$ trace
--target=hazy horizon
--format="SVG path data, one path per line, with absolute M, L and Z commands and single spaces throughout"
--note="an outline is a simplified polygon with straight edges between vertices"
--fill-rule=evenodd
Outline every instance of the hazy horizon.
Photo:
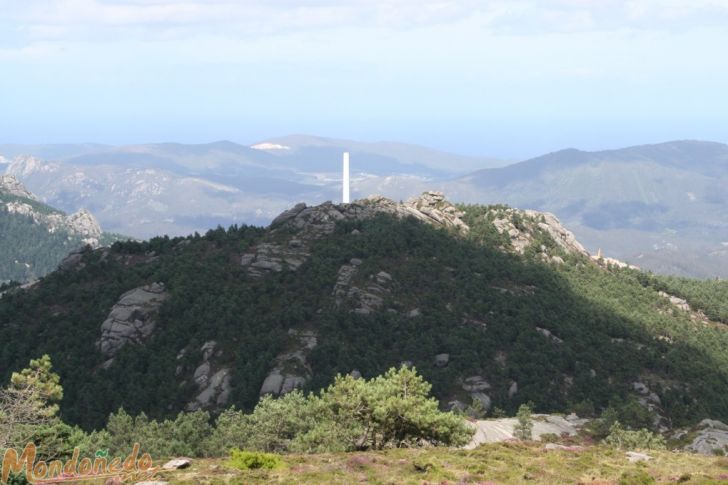
M 688 141 L 728 144 L 727 142 L 719 140 L 679 138 L 669 140 L 651 141 L 621 146 L 599 146 L 587 148 L 579 146 L 565 146 L 542 152 L 534 152 L 527 156 L 518 158 L 499 156 L 489 153 L 467 153 L 425 144 L 413 143 L 390 139 L 373 139 L 369 140 L 345 138 L 337 138 L 323 135 L 296 133 L 295 134 L 275 135 L 264 138 L 246 141 L 223 139 L 214 139 L 191 142 L 172 140 L 133 141 L 122 143 L 108 143 L 92 141 L 64 141 L 44 143 L 21 143 L 0 139 L 0 146 L 8 146 L 15 145 L 19 146 L 86 145 L 97 145 L 111 147 L 124 147 L 171 144 L 188 145 L 208 145 L 216 143 L 227 142 L 249 147 L 275 139 L 291 136 L 301 136 L 335 140 L 344 142 L 382 144 L 402 144 L 429 149 L 460 156 L 498 160 L 509 163 L 517 163 L 561 151 L 573 149 L 584 152 L 598 152 L 616 150 L 635 147 L 664 144 L 674 142 L 684 142 Z

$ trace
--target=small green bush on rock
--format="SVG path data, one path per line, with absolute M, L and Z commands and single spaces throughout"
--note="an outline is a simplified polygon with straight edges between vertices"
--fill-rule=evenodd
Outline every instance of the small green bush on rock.
M 636 431 L 624 429 L 618 420 L 611 426 L 609 436 L 605 439 L 605 443 L 616 448 L 632 450 L 633 449 L 665 449 L 666 446 L 665 439 L 660 435 L 653 433 L 646 429 L 641 429 Z

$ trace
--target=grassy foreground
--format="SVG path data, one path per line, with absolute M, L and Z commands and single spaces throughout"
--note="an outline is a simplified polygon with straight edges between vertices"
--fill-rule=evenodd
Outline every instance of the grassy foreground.
M 728 457 L 709 457 L 666 451 L 648 451 L 654 459 L 646 463 L 629 463 L 623 451 L 597 446 L 593 446 L 578 450 L 544 450 L 543 444 L 508 442 L 481 446 L 474 450 L 433 448 L 429 449 L 395 449 L 379 452 L 300 455 L 287 455 L 282 457 L 283 465 L 277 469 L 241 471 L 228 468 L 223 459 L 196 460 L 189 469 L 162 473 L 159 477 L 176 484 L 187 483 L 284 483 L 342 484 L 355 483 L 410 484 L 522 484 L 625 484 L 680 483 L 697 484 L 728 483 Z

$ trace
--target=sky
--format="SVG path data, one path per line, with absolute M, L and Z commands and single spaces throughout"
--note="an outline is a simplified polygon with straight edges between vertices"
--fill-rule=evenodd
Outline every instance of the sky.
M 97 142 L 115 144 L 170 141 L 196 143 L 226 139 L 246 144 L 295 132 L 368 141 L 388 140 L 414 143 L 465 154 L 521 159 L 568 147 L 594 150 L 678 139 L 697 139 L 728 142 L 728 0 L 515 0 L 511 1 L 385 0 L 0 0 L 0 143 Z

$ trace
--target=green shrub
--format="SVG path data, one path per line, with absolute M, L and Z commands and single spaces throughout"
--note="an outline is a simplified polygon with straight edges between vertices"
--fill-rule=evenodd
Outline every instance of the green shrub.
M 284 453 L 289 452 L 307 453 L 347 451 L 420 446 L 424 443 L 435 445 L 460 446 L 468 443 L 474 433 L 461 416 L 439 410 L 437 401 L 430 396 L 431 386 L 413 369 L 392 369 L 384 375 L 369 380 L 337 375 L 333 384 L 317 395 L 295 391 L 278 398 L 263 397 L 250 415 L 232 410 L 221 413 L 209 447 L 214 452 L 226 446 L 266 452 Z
M 618 420 L 611 427 L 609 436 L 605 439 L 605 443 L 611 446 L 622 449 L 664 449 L 666 446 L 664 438 L 657 434 L 653 433 L 646 429 L 641 429 L 636 431 L 624 429 Z
M 483 404 L 481 400 L 473 398 L 471 404 L 465 409 L 464 414 L 472 418 L 476 419 L 480 419 L 484 418 L 487 413 L 487 410 Z
M 580 417 L 585 418 L 591 418 L 596 416 L 596 412 L 595 407 L 592 401 L 588 399 L 586 399 L 579 402 L 574 403 L 569 406 L 571 411 Z
M 437 470 L 438 466 L 429 461 L 422 459 L 417 459 L 412 462 L 414 470 L 421 473 L 425 473 Z
M 507 412 L 503 409 L 499 407 L 494 407 L 491 414 L 492 418 L 499 419 L 508 417 L 508 416 Z
M 269 453 L 247 451 L 243 451 L 238 449 L 233 449 L 231 452 L 231 456 L 227 463 L 228 466 L 241 470 L 264 469 L 273 469 L 281 467 L 283 463 L 279 456 Z
M 645 470 L 632 470 L 623 473 L 619 480 L 618 485 L 651 485 L 656 483 L 655 479 L 648 474 Z

